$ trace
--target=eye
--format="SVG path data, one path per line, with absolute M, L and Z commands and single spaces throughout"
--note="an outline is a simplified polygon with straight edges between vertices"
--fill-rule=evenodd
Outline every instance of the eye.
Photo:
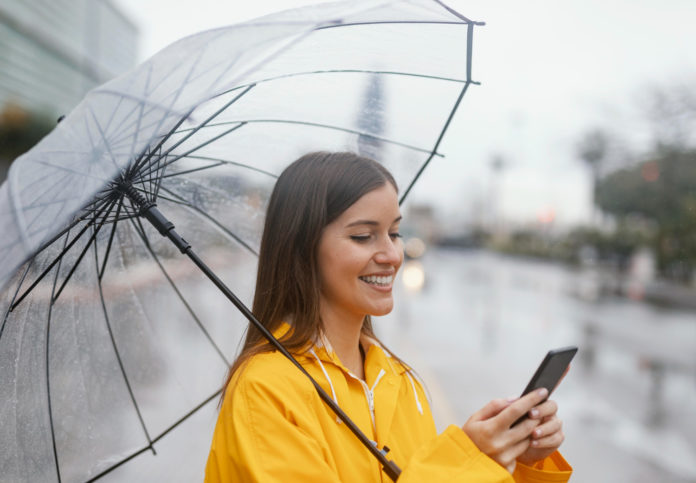
M 355 241 L 359 243 L 364 243 L 370 240 L 370 236 L 371 235 L 367 234 L 365 235 L 352 235 L 350 236 L 351 240 Z
M 398 232 L 393 232 L 389 234 L 389 235 L 392 240 L 396 240 L 402 238 L 402 235 Z

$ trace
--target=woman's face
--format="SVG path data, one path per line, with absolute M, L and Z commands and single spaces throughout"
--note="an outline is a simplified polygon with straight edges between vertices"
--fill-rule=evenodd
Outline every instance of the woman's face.
M 358 318 L 362 319 L 365 315 L 384 315 L 390 312 L 393 306 L 392 288 L 395 276 L 403 261 L 403 249 L 399 233 L 399 226 L 401 218 L 396 190 L 391 184 L 387 184 L 364 195 L 324 229 L 319 243 L 318 260 L 321 284 L 320 302 L 322 317 L 331 316 Z

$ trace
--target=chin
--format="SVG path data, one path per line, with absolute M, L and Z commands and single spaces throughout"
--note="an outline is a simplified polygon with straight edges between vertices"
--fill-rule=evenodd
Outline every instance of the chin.
M 389 314 L 393 309 L 393 303 L 392 303 L 387 306 L 378 307 L 372 308 L 374 309 L 369 312 L 369 315 L 374 316 L 383 316 Z

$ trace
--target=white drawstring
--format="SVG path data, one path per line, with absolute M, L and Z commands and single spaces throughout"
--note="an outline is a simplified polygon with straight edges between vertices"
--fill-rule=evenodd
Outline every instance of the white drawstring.
M 423 415 L 423 409 L 418 396 L 413 379 L 408 370 L 406 370 L 406 374 L 411 384 L 414 394 L 415 401 L 420 414 Z M 387 360 L 391 367 L 393 372 L 397 373 L 396 372 L 393 365 L 391 360 L 391 356 L 385 349 L 380 346 L 383 352 L 387 359 Z
M 386 373 L 384 370 L 385 369 L 381 369 L 371 389 L 370 389 L 373 393 L 379 381 Z
M 336 394 L 333 386 L 332 381 L 327 372 L 323 364 L 319 358 L 316 354 L 313 348 L 308 351 L 312 354 L 319 364 L 321 369 L 325 376 L 330 386 L 331 391 L 334 402 L 338 405 Z M 340 424 L 342 422 L 338 416 L 336 416 L 336 422 Z
M 413 379 L 408 371 L 406 374 L 412 386 L 416 403 L 418 410 L 421 415 L 423 415 L 423 409 L 418 397 L 415 385 Z

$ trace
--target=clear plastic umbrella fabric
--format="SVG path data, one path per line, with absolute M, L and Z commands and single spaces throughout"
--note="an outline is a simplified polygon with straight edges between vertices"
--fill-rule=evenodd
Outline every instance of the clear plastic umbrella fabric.
M 470 83 L 471 22 L 437 1 L 353 1 L 308 7 L 194 35 L 176 42 L 130 72 L 94 90 L 36 147 L 15 162 L 0 190 L 0 464 L 2 481 L 85 481 L 102 475 L 136 455 L 154 452 L 160 441 L 205 403 L 213 404 L 247 322 L 174 246 L 138 216 L 138 211 L 117 187 L 127 183 L 152 202 L 176 225 L 178 231 L 243 301 L 250 302 L 265 206 L 276 177 L 288 163 L 310 150 L 356 151 L 382 161 L 394 174 L 404 195 L 422 168 L 435 157 L 440 137 Z

